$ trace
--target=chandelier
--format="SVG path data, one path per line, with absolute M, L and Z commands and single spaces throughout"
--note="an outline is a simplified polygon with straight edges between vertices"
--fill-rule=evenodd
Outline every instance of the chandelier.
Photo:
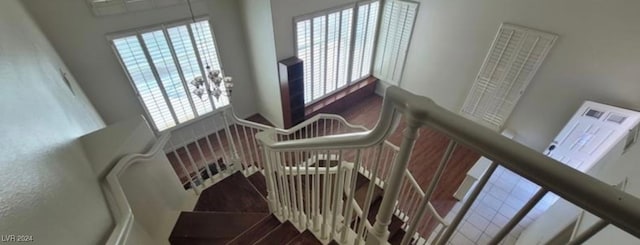
M 223 75 L 225 74 L 220 70 L 212 70 L 210 66 L 207 65 L 206 68 L 207 72 L 206 79 L 201 76 L 194 78 L 190 83 L 194 88 L 191 92 L 202 100 L 205 93 L 219 99 L 222 95 L 226 96 L 230 98 L 233 86 L 232 77 Z
M 202 100 L 204 95 L 207 94 L 206 98 L 210 96 L 215 97 L 217 101 L 222 95 L 226 96 L 231 100 L 231 93 L 233 86 L 232 77 L 228 76 L 225 76 L 222 70 L 213 70 L 208 63 L 210 57 L 208 57 L 206 67 L 206 77 L 198 76 L 193 79 L 190 83 L 194 88 L 190 91 L 195 95 Z M 191 3 L 191 0 L 187 0 L 188 8 L 191 19 L 194 25 L 196 21 Z M 197 28 L 197 33 L 203 41 L 205 39 L 202 34 L 200 28 Z

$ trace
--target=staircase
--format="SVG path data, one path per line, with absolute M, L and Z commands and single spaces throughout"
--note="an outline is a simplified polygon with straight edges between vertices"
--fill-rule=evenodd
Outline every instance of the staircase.
M 547 192 L 553 192 L 610 223 L 634 235 L 640 234 L 637 219 L 640 215 L 634 207 L 640 206 L 640 200 L 492 132 L 438 106 L 427 98 L 416 96 L 396 87 L 391 87 L 386 91 L 378 124 L 371 130 L 350 124 L 338 115 L 319 114 L 290 129 L 279 129 L 239 119 L 230 111 L 211 117 L 215 126 L 202 138 L 195 138 L 188 144 L 171 142 L 165 152 L 176 159 L 177 172 L 184 172 L 183 184 L 199 197 L 193 211 L 181 213 L 169 238 L 170 244 L 363 244 L 448 244 L 497 167 L 502 166 L 541 186 L 545 186 L 528 202 L 496 233 L 488 244 L 499 244 L 531 210 Z M 446 220 L 432 206 L 431 199 L 458 143 L 467 146 L 493 161 L 455 215 Z M 420 186 L 407 167 L 421 127 L 430 127 L 449 136 L 450 140 L 427 186 Z M 406 123 L 399 147 L 386 140 L 398 124 L 401 116 Z M 587 239 L 599 230 L 580 234 L 581 238 Z M 602 201 L 600 206 L 590 205 L 594 199 Z
M 181 213 L 169 238 L 171 245 L 181 245 L 248 244 L 323 244 L 309 229 L 301 230 L 288 221 L 282 222 L 274 215 L 269 212 L 266 196 L 267 190 L 265 185 L 266 181 L 264 176 L 260 171 L 246 177 L 240 172 L 236 172 L 214 185 L 206 189 L 201 193 L 193 211 Z M 405 223 L 395 215 L 389 228 L 391 236 L 389 240 L 390 244 L 400 244 L 405 233 L 401 228 Z M 364 205 L 367 190 L 371 182 L 363 174 L 358 174 L 355 198 L 359 205 Z M 374 222 L 377 211 L 382 201 L 383 190 L 376 186 L 373 197 L 371 212 L 368 217 L 369 222 Z M 358 221 L 356 217 L 352 223 L 354 227 Z M 338 244 L 335 240 L 328 244 Z

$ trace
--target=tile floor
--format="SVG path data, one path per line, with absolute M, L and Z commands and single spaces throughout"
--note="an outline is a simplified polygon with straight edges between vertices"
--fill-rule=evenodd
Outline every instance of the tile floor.
M 535 193 L 540 187 L 531 182 L 502 167 L 498 167 L 487 184 L 483 189 L 469 211 L 452 237 L 449 244 L 456 245 L 481 244 L 482 245 L 487 244 L 498 232 L 524 205 Z M 556 201 L 558 197 L 553 194 L 547 194 L 534 208 L 512 231 L 504 240 L 502 244 L 508 245 L 515 244 L 520 233 Z M 463 202 L 458 202 L 454 206 L 445 219 L 451 221 L 461 208 Z

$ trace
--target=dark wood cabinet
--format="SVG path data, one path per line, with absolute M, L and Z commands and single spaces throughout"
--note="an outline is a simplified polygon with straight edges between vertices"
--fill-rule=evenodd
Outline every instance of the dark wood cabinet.
M 292 57 L 279 61 L 278 67 L 280 84 L 283 115 L 283 119 L 285 128 L 289 128 L 305 120 L 304 88 L 304 76 L 303 61 L 296 57 Z

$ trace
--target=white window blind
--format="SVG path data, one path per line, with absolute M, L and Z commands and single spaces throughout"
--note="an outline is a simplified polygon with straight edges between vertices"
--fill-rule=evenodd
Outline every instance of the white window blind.
M 305 96 L 304 100 L 306 104 L 313 102 L 344 87 L 352 81 L 358 80 L 370 74 L 375 33 L 378 15 L 378 1 L 373 1 L 317 13 L 296 19 L 295 23 L 297 56 L 304 62 L 304 83 Z M 355 25 L 355 31 L 351 30 Z
M 379 2 L 372 2 L 365 4 L 358 4 L 357 13 L 355 29 L 354 42 L 353 64 L 352 65 L 351 81 L 356 81 L 365 77 L 371 74 L 371 68 L 373 57 L 373 52 L 378 16 Z
M 382 18 L 376 51 L 376 55 L 374 67 L 374 75 L 378 78 L 384 81 L 392 84 L 399 85 L 401 78 L 412 32 L 417 14 L 418 6 L 417 2 L 392 0 L 386 1 L 383 10 Z
M 170 128 L 208 113 L 215 109 L 230 104 L 225 96 L 216 99 L 206 93 L 201 98 L 192 93 L 194 87 L 189 83 L 199 77 L 203 77 L 207 66 L 214 70 L 221 70 L 213 36 L 208 20 L 201 20 L 194 23 L 190 23 L 159 27 L 113 38 L 112 43 L 118 57 L 145 109 L 148 117 L 156 129 L 160 131 Z
M 498 32 L 461 110 L 462 115 L 494 130 L 500 130 L 508 118 L 523 93 L 556 40 L 557 35 L 510 24 L 502 24 Z

